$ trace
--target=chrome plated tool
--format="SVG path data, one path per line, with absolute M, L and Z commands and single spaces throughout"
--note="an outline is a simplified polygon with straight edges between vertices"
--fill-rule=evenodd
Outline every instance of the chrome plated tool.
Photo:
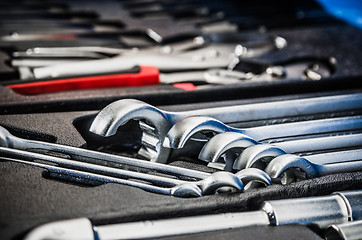
M 311 135 L 315 135 L 327 133 L 334 133 L 340 131 L 350 131 L 362 128 L 362 116 L 358 116 L 335 118 L 315 120 L 290 123 L 272 125 L 255 127 L 243 129 L 233 128 L 219 121 L 209 117 L 189 117 L 181 120 L 175 124 L 172 127 L 167 134 L 163 143 L 163 147 L 178 149 L 183 148 L 188 140 L 197 133 L 204 132 L 222 133 L 229 132 L 235 132 L 243 135 L 242 137 L 238 136 L 239 140 L 245 147 L 256 145 L 257 142 L 279 138 L 296 137 Z M 225 145 L 225 142 L 219 141 L 218 134 L 208 141 L 212 141 L 210 145 L 206 144 L 201 151 L 203 156 L 210 154 L 214 156 L 213 152 L 217 151 Z M 215 137 L 217 141 L 213 141 Z M 232 142 L 229 146 L 232 147 Z
M 273 180 L 281 178 L 281 183 L 289 183 L 295 181 L 301 176 L 302 179 L 307 178 L 313 178 L 321 176 L 339 173 L 343 173 L 362 170 L 362 149 L 355 150 L 349 150 L 319 154 L 311 155 L 302 157 L 291 154 L 284 154 L 273 159 L 267 166 L 265 170 Z
M 166 165 L 127 157 L 109 154 L 80 148 L 46 142 L 31 140 L 20 138 L 13 135 L 4 128 L 0 126 L 0 146 L 24 151 L 56 153 L 64 154 L 75 160 L 85 161 L 91 163 L 108 166 L 116 166 L 134 170 L 141 169 L 148 171 L 161 173 L 176 176 L 182 179 L 194 179 L 199 180 L 208 176 L 207 173 L 196 171 L 189 169 L 181 168 L 174 166 Z
M 258 56 L 267 52 L 274 50 L 280 50 L 286 47 L 286 40 L 278 36 L 259 35 L 253 36 L 243 36 L 239 34 L 235 34 L 223 36 L 222 34 L 207 36 L 200 36 L 190 39 L 162 46 L 158 46 L 142 49 L 135 48 L 129 49 L 119 49 L 117 54 L 117 49 L 104 47 L 61 48 L 57 48 L 53 52 L 51 48 L 40 48 L 28 49 L 25 53 L 21 52 L 15 52 L 14 56 L 48 56 L 54 54 L 57 56 L 89 56 L 93 57 L 102 54 L 113 54 L 113 57 L 109 58 L 85 61 L 77 63 L 67 63 L 48 66 L 32 68 L 28 71 L 32 73 L 21 76 L 21 79 L 26 79 L 33 78 L 38 79 L 72 77 L 88 75 L 112 73 L 131 68 L 137 65 L 149 65 L 157 67 L 160 71 L 203 70 L 213 68 L 222 68 L 231 67 L 238 61 L 239 57 L 246 58 Z
M 291 224 L 312 225 L 318 225 L 322 230 L 332 224 L 343 223 L 362 219 L 362 207 L 361 203 L 362 195 L 362 190 L 338 192 L 327 196 L 310 197 L 291 199 L 267 201 L 261 206 L 260 210 L 248 212 L 237 212 L 188 217 L 159 220 L 150 220 L 138 222 L 94 226 L 88 218 L 81 218 L 61 221 L 45 224 L 36 228 L 26 236 L 25 240 L 56 239 L 97 239 L 101 240 L 126 239 L 139 239 L 165 237 L 188 234 L 230 229 L 252 226 L 265 226 L 270 225 L 275 226 Z
M 217 135 L 208 141 L 208 143 L 204 146 L 199 155 L 199 159 L 208 162 L 216 163 L 224 153 L 230 150 L 237 150 L 242 151 L 235 159 L 233 165 L 233 169 L 241 169 L 253 167 L 264 169 L 266 165 L 272 158 L 288 153 L 308 153 L 334 149 L 350 148 L 362 146 L 362 134 L 352 134 L 335 136 L 319 137 L 308 137 L 304 139 L 300 139 L 288 141 L 278 142 L 272 144 L 264 143 L 260 144 L 257 142 L 247 138 L 243 134 L 232 132 L 228 132 L 226 133 L 222 133 Z
M 1 127 L 0 150 L 2 156 L 8 156 L 12 158 L 21 159 L 16 161 L 45 168 L 51 171 L 55 171 L 66 174 L 83 178 L 92 178 L 99 181 L 106 182 L 115 182 L 135 186 L 152 192 L 156 192 L 176 196 L 185 196 L 211 194 L 219 188 L 221 188 L 216 186 L 226 186 L 235 187 L 240 190 L 244 188 L 241 181 L 244 180 L 245 184 L 251 181 L 259 181 L 269 185 L 271 182 L 269 178 L 263 171 L 242 171 L 235 175 L 221 172 L 212 174 L 188 169 L 129 158 L 68 146 L 24 139 L 13 136 L 5 129 Z M 36 152 L 57 153 L 66 154 L 73 159 L 68 159 L 42 154 Z M 136 179 L 148 182 L 149 184 L 135 182 L 127 179 Z M 40 163 L 34 162 L 28 162 L 31 161 L 41 161 Z M 114 178 L 122 178 L 118 181 Z M 168 175 L 173 177 L 165 177 Z M 28 161 L 20 160 L 24 159 Z
M 128 99 L 120 100 L 110 104 L 98 113 L 91 126 L 89 131 L 105 137 L 115 134 L 119 126 L 123 125 L 132 119 L 148 123 L 141 126 L 144 126 L 143 151 L 139 153 L 152 161 L 164 163 L 168 161 L 170 150 L 163 147 L 163 142 L 168 132 L 175 123 L 187 117 L 194 116 L 209 116 L 229 124 L 232 123 L 248 122 L 258 120 L 267 120 L 297 116 L 301 114 L 306 115 L 329 113 L 361 109 L 362 105 L 362 94 L 348 94 L 341 95 L 318 97 L 283 101 L 276 101 L 272 102 L 251 104 L 223 107 L 202 109 L 189 111 L 177 112 L 164 111 L 141 101 Z
M 263 171 L 256 169 L 249 169 L 241 171 L 237 174 L 233 174 L 228 172 L 217 172 L 210 174 L 205 173 L 206 177 L 204 179 L 196 181 L 189 181 L 172 178 L 164 176 L 160 176 L 149 173 L 139 172 L 110 167 L 102 166 L 95 164 L 82 162 L 31 152 L 8 148 L 0 147 L 0 152 L 3 156 L 7 156 L 11 158 L 4 158 L 4 160 L 21 163 L 44 168 L 48 170 L 50 174 L 55 173 L 79 179 L 77 181 L 92 181 L 104 183 L 117 183 L 137 187 L 149 192 L 174 196 L 177 197 L 198 197 L 217 193 L 219 189 L 224 189 L 238 191 L 244 190 L 244 186 L 251 181 L 257 181 L 267 185 L 271 184 L 270 178 Z M 141 171 L 146 169 L 138 169 Z
M 215 43 L 234 44 L 238 44 L 235 50 L 237 54 L 243 57 L 255 57 L 273 50 L 281 50 L 285 48 L 288 42 L 283 38 L 279 36 L 272 36 L 265 34 L 254 34 L 226 33 L 216 33 L 214 34 L 206 34 L 177 41 L 172 41 L 168 43 L 141 49 L 139 48 L 118 48 L 102 46 L 89 46 L 67 47 L 40 47 L 30 48 L 24 51 L 16 51 L 12 53 L 12 58 L 29 58 L 33 59 L 66 57 L 69 58 L 84 58 L 84 57 L 97 59 L 132 53 L 136 54 L 151 53 L 157 53 L 165 55 L 172 54 L 178 54 L 189 51 L 206 47 Z M 210 50 L 209 54 L 219 54 L 215 48 L 213 53 Z M 28 67 L 32 67 L 30 64 Z
M 233 167 L 235 169 L 241 169 L 253 167 L 262 167 L 263 170 L 267 163 L 271 161 L 271 159 L 281 155 L 289 153 L 290 154 L 301 153 L 300 155 L 305 155 L 304 153 L 316 152 L 317 153 L 321 151 L 337 149 L 362 147 L 362 134 L 348 134 L 346 135 L 334 136 L 302 139 L 291 141 L 282 142 L 273 144 L 261 144 L 249 147 L 244 150 L 238 157 L 235 161 Z
M 23 79 L 27 79 L 31 78 L 36 79 L 43 79 L 58 78 L 105 74 L 115 72 L 123 71 L 139 65 L 144 65 L 155 66 L 161 71 L 171 72 L 171 71 L 194 70 L 203 70 L 211 68 L 227 68 L 234 58 L 238 56 L 237 45 L 229 44 L 219 44 L 216 46 L 210 46 L 179 54 L 164 54 L 153 51 L 144 51 L 124 53 L 115 57 L 102 59 L 83 61 L 76 63 L 68 63 L 34 68 L 30 69 L 31 75 L 25 75 L 20 77 Z

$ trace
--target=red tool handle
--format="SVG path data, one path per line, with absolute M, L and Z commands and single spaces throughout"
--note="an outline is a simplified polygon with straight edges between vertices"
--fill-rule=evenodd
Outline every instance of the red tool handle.
M 126 73 L 105 75 L 84 77 L 63 79 L 47 80 L 41 80 L 36 82 L 15 84 L 10 85 L 6 86 L 14 90 L 15 92 L 26 95 L 33 95 L 40 94 L 73 90 L 88 89 L 113 88 L 114 87 L 125 87 L 140 86 L 155 85 L 160 83 L 159 78 L 159 71 L 156 67 L 150 66 L 140 66 L 140 71 L 137 73 Z

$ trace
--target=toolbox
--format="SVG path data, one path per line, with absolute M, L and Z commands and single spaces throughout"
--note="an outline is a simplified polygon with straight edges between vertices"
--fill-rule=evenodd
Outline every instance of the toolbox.
M 265 239 L 362 239 L 362 157 L 361 153 L 362 107 L 362 72 L 360 57 L 362 33 L 359 28 L 332 15 L 318 1 L 234 1 L 108 0 L 104 1 L 66 0 L 23 0 L 18 2 L 4 1 L 0 3 L 0 157 L 1 180 L 0 189 L 0 239 Z M 286 166 L 277 173 L 278 161 Z

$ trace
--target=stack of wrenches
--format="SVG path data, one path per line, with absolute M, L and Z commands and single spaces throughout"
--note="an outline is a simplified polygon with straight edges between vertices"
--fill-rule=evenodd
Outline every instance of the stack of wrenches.
M 303 122 L 291 123 L 251 128 L 242 130 L 229 127 L 219 121 L 205 117 L 192 117 L 181 120 L 172 127 L 166 137 L 167 141 L 164 142 L 164 146 L 174 148 L 182 148 L 188 138 L 200 131 L 212 131 L 220 133 L 207 142 L 200 153 L 199 158 L 208 160 L 213 153 L 218 152 L 223 152 L 235 148 L 244 149 L 249 146 L 260 144 L 261 140 L 265 141 L 280 138 L 306 135 L 305 139 L 313 138 L 313 134 L 317 135 L 326 133 L 335 134 L 336 132 L 351 131 L 361 129 L 360 116 L 349 117 L 326 119 Z M 288 170 L 296 168 L 304 173 L 306 177 L 310 178 L 330 174 L 362 170 L 361 153 L 359 135 L 351 137 L 355 139 L 347 139 L 347 146 L 357 148 L 356 150 L 342 151 L 340 149 L 343 145 L 339 146 L 335 139 L 328 139 L 325 143 L 320 146 L 307 144 L 306 148 L 310 151 L 321 151 L 336 147 L 338 152 L 325 153 L 300 157 L 296 155 L 285 154 L 277 157 L 268 164 L 265 170 L 273 179 L 277 179 Z M 227 159 L 225 161 L 230 167 L 235 168 L 235 164 L 232 164 L 233 160 Z M 235 133 L 239 133 L 238 137 L 233 136 L 229 139 L 229 132 Z M 286 182 L 293 181 L 288 174 Z M 304 143 L 299 140 L 297 144 Z M 316 141 L 324 139 L 312 139 Z
M 4 128 L 0 127 L 1 131 L 1 143 L 0 151 L 3 161 L 8 161 L 26 164 L 43 168 L 49 171 L 50 176 L 66 179 L 75 179 L 84 183 L 116 183 L 136 187 L 150 192 L 178 197 L 196 197 L 213 194 L 219 191 L 242 191 L 247 184 L 252 181 L 256 181 L 270 186 L 271 181 L 267 174 L 260 170 L 256 169 L 243 170 L 235 174 L 227 172 L 216 172 L 212 174 L 193 170 L 144 161 L 73 147 L 43 142 L 28 140 L 16 137 L 11 134 Z M 52 156 L 48 153 L 59 153 L 68 155 L 71 159 Z M 47 154 L 36 152 L 46 152 Z
M 358 132 L 362 129 L 361 117 L 357 113 L 362 109 L 361 94 L 348 94 L 339 96 L 310 98 L 303 99 L 228 107 L 206 109 L 180 113 L 165 112 L 147 104 L 133 100 L 120 100 L 109 105 L 100 112 L 93 121 L 90 131 L 103 136 L 109 136 L 115 134 L 119 126 L 133 119 L 144 121 L 141 126 L 144 132 L 142 139 L 143 147 L 139 150 L 140 155 L 153 161 L 165 163 L 172 157 L 171 149 L 178 149 L 178 156 L 185 156 L 200 152 L 199 159 L 210 162 L 209 166 L 231 171 L 242 169 L 246 167 L 244 156 L 253 156 L 254 163 L 247 163 L 248 167 L 256 166 L 255 162 L 262 162 L 265 168 L 266 160 L 258 161 L 256 156 L 269 160 L 273 157 L 281 155 L 271 162 L 265 170 L 272 178 L 277 179 L 288 169 L 298 168 L 306 172 L 307 177 L 313 177 L 340 172 L 357 171 L 362 169 L 361 158 L 361 136 Z M 328 116 L 328 112 L 333 115 L 330 117 L 307 121 L 301 121 L 240 129 L 231 127 L 209 116 L 213 116 L 225 122 L 242 124 L 242 122 L 251 122 L 257 120 L 269 124 L 279 118 L 286 119 L 301 115 L 311 116 L 320 114 Z M 284 141 L 277 143 L 268 155 L 268 146 L 264 142 L 277 141 Z M 352 116 L 332 117 L 337 112 L 352 112 Z M 218 134 L 209 140 L 200 132 L 213 132 Z M 303 158 L 293 155 L 284 155 L 288 153 L 304 153 L 310 153 Z M 291 182 L 291 177 L 287 176 L 287 182 Z M 222 156 L 223 163 L 217 163 Z M 350 149 L 347 151 L 340 151 L 344 148 Z M 193 142 L 188 144 L 188 139 Z M 338 132 L 340 136 L 334 136 Z M 239 151 L 229 152 L 235 149 Z
M 348 116 L 348 111 L 358 113 L 361 107 L 362 94 L 346 94 L 341 95 L 273 102 L 262 104 L 241 105 L 233 110 L 235 114 L 224 114 L 232 108 L 226 107 L 207 109 L 196 111 L 174 113 L 164 112 L 149 105 L 135 100 L 123 100 L 113 103 L 104 109 L 95 117 L 90 130 L 96 133 L 105 133 L 109 135 L 116 132 L 119 126 L 131 119 L 146 119 L 142 127 L 145 131 L 142 141 L 145 146 L 139 153 L 145 153 L 145 148 L 150 148 L 155 140 L 145 125 L 153 123 L 160 139 L 148 152 L 155 151 L 151 160 L 166 163 L 169 157 L 169 148 L 182 148 L 190 137 L 201 131 L 212 131 L 220 133 L 210 139 L 193 139 L 203 146 L 199 158 L 205 161 L 216 162 L 224 152 L 234 148 L 246 149 L 245 154 L 254 147 L 264 150 L 266 145 L 259 141 L 287 137 L 287 141 L 273 145 L 272 156 L 278 156 L 263 171 L 255 168 L 249 168 L 259 161 L 255 157 L 253 164 L 248 162 L 248 168 L 240 167 L 243 151 L 235 161 L 235 154 L 228 154 L 223 158 L 224 164 L 215 165 L 229 171 L 240 169 L 237 173 L 219 172 L 211 174 L 145 161 L 62 145 L 21 139 L 12 135 L 5 129 L 1 127 L 1 153 L 7 160 L 45 168 L 52 174 L 61 176 L 66 179 L 73 178 L 86 179 L 97 182 L 115 182 L 140 188 L 151 192 L 182 197 L 201 196 L 226 191 L 225 189 L 243 190 L 248 183 L 257 181 L 267 185 L 271 184 L 270 176 L 276 183 L 281 174 L 292 168 L 297 168 L 306 172 L 307 177 L 350 171 L 362 170 L 361 157 L 361 135 L 357 132 L 362 129 L 362 116 Z M 243 129 L 232 128 L 210 117 L 193 115 L 212 113 L 231 123 L 249 122 L 255 120 L 273 121 L 279 118 L 288 118 L 301 114 L 300 108 L 305 115 L 327 114 L 331 112 L 347 112 L 347 116 L 254 127 Z M 310 155 L 303 158 L 295 155 L 285 154 L 287 152 L 317 152 L 332 151 L 328 153 Z M 192 148 L 182 149 L 181 153 L 187 155 L 189 150 L 200 151 L 199 144 L 191 144 Z M 353 134 L 342 136 L 327 136 L 338 132 L 344 133 L 349 131 Z M 47 153 L 66 154 L 70 159 L 52 156 Z M 287 174 L 285 182 L 292 182 L 295 175 Z M 337 151 L 341 148 L 355 149 L 346 151 Z M 292 138 L 307 135 L 304 139 L 294 139 Z M 274 111 L 264 111 L 274 105 Z M 256 151 L 251 150 L 252 155 L 259 155 Z M 312 143 L 323 142 L 321 146 Z M 266 157 L 262 152 L 259 157 Z M 274 153 L 278 147 L 278 155 Z
M 327 239 L 334 239 L 332 237 L 337 235 L 333 232 L 335 228 L 346 237 L 352 237 L 347 239 L 358 239 L 362 236 L 360 231 L 362 215 L 362 190 L 337 192 L 327 196 L 309 197 L 296 199 L 274 200 L 264 202 L 259 211 L 216 214 L 210 215 L 158 220 L 94 226 L 89 219 L 83 218 L 67 220 L 49 223 L 36 228 L 27 235 L 26 240 L 54 239 L 56 231 L 62 233 L 56 236 L 56 239 L 97 239 L 101 240 L 122 239 L 139 239 L 165 237 L 228 229 L 232 229 L 253 226 L 278 226 L 290 224 L 312 225 L 317 226 L 323 230 L 332 225 L 326 232 Z
M 97 134 L 105 137 L 110 136 L 115 134 L 119 126 L 123 125 L 132 119 L 139 120 L 143 122 L 141 126 L 144 130 L 144 142 L 145 150 L 143 154 L 149 151 L 149 155 L 145 155 L 149 160 L 158 162 L 167 163 L 169 156 L 169 148 L 164 147 L 164 142 L 171 128 L 178 124 L 180 127 L 181 120 L 194 116 L 206 116 L 214 118 L 228 124 L 233 124 L 241 127 L 247 123 L 250 127 L 278 123 L 278 119 L 297 118 L 301 115 L 310 116 L 320 114 L 335 114 L 338 112 L 358 111 L 361 107 L 362 103 L 362 95 L 358 93 L 356 94 L 350 94 L 299 99 L 284 101 L 276 101 L 265 103 L 261 103 L 202 109 L 189 111 L 177 112 L 172 112 L 164 111 L 146 103 L 136 100 L 120 100 L 110 104 L 98 113 L 90 127 L 90 131 Z M 346 129 L 355 125 L 344 122 Z M 148 131 L 148 126 L 152 126 L 153 132 Z M 180 131 L 189 137 L 191 132 L 188 133 Z M 323 122 L 318 125 L 318 121 L 316 126 L 323 126 Z M 260 125 L 249 125 L 253 122 Z M 292 131 L 299 131 L 297 128 Z M 353 124 L 353 119 L 349 122 Z M 154 142 L 154 144 L 147 144 L 149 143 Z M 273 130 L 273 127 L 268 128 Z M 151 150 L 152 145 L 155 145 Z

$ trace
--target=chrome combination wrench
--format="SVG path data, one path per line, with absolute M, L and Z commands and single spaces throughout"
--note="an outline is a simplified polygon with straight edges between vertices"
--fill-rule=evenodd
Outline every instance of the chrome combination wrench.
M 270 161 L 270 163 L 266 166 L 265 170 L 272 179 L 277 179 L 281 177 L 283 173 L 286 173 L 283 178 L 282 183 L 289 183 L 294 181 L 294 177 L 289 174 L 288 170 L 297 171 L 303 175 L 303 178 L 313 178 L 326 175 L 338 173 L 344 173 L 354 171 L 362 171 L 362 149 L 357 149 L 355 150 L 349 150 L 304 156 L 303 157 L 292 154 L 285 154 L 277 157 Z M 295 172 L 292 172 L 292 175 L 295 175 Z
M 163 111 L 149 104 L 136 100 L 120 100 L 110 104 L 98 113 L 89 130 L 94 133 L 105 137 L 114 135 L 119 127 L 132 119 L 145 122 L 148 124 L 142 124 L 144 132 L 144 137 L 142 138 L 143 146 L 139 154 L 155 162 L 167 163 L 170 153 L 170 149 L 163 147 L 166 135 L 175 123 L 187 117 L 194 116 L 209 116 L 228 124 L 261 120 L 270 120 L 278 118 L 286 118 L 296 116 L 339 112 L 344 111 L 351 111 L 361 109 L 362 105 L 362 94 L 347 94 L 343 95 L 329 96 L 300 99 L 285 101 L 280 101 L 223 107 L 202 109 L 189 111 L 175 112 Z
M 297 153 L 302 156 L 306 153 L 315 152 L 317 153 L 324 150 L 329 150 L 347 148 L 354 148 L 362 146 L 362 134 L 351 134 L 336 136 L 321 137 L 302 139 L 290 141 L 283 142 L 279 142 L 272 144 L 268 144 L 264 143 L 253 146 L 247 147 L 235 160 L 233 165 L 233 169 L 238 170 L 246 168 L 254 167 L 263 168 L 271 159 L 284 154 L 293 154 Z

